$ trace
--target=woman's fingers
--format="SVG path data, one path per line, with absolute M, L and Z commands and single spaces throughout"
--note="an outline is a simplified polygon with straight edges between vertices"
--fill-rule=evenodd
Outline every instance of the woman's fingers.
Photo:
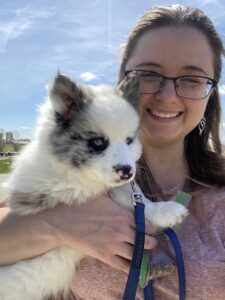
M 127 273 L 129 272 L 131 262 L 133 254 L 134 248 L 134 246 L 128 243 L 123 243 L 118 246 L 116 255 L 110 255 L 107 257 L 102 258 L 101 260 L 105 262 L 111 266 L 124 272 Z M 155 238 L 147 236 L 145 236 L 145 247 L 143 247 L 147 250 L 154 248 L 156 246 L 157 242 Z
M 119 256 L 114 256 L 110 259 L 112 260 L 108 260 L 109 264 L 114 268 L 119 270 L 128 274 L 129 273 L 130 265 L 130 261 L 123 258 Z
M 151 236 L 145 235 L 145 242 L 144 249 L 149 250 L 150 250 L 156 247 L 157 245 L 157 240 L 156 238 Z
M 151 235 L 155 234 L 157 232 L 157 228 L 151 223 L 149 221 L 145 221 L 145 230 L 146 234 Z
M 136 228 L 133 212 L 126 208 L 114 202 L 106 196 L 103 196 L 96 200 L 90 201 L 84 204 L 71 206 L 69 207 L 65 206 L 59 207 L 60 213 L 57 217 L 48 218 L 51 222 L 58 233 L 60 244 L 65 245 L 77 249 L 86 254 L 119 269 L 127 272 L 129 268 L 130 262 L 132 257 L 135 240 Z M 155 247 L 156 243 L 156 239 L 150 235 L 154 233 L 155 229 L 150 223 L 146 222 L 145 249 L 151 249 Z

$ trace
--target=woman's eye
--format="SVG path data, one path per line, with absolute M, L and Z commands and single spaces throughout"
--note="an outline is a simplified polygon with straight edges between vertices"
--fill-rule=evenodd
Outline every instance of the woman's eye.
M 132 143 L 133 143 L 134 139 L 130 137 L 127 137 L 126 140 L 126 144 L 129 145 Z
M 88 140 L 88 146 L 91 152 L 101 152 L 105 150 L 108 146 L 109 144 L 108 140 L 103 137 L 93 137 Z
M 146 80 L 157 81 L 161 79 L 161 76 L 157 74 L 149 72 L 145 72 L 143 71 L 139 73 L 140 77 Z
M 197 84 L 200 84 L 201 82 L 198 78 L 190 77 L 183 77 L 185 78 L 181 78 L 181 80 L 180 80 L 182 84 L 195 84 L 193 85 Z

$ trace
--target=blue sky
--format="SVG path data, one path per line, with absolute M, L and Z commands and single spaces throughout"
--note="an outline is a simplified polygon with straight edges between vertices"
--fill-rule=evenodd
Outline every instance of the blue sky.
M 217 29 L 222 36 L 225 44 L 225 7 L 224 0 L 179 1 L 131 0 L 35 0 L 31 1 L 21 0 L 1 0 L 0 11 L 0 127 L 7 131 L 13 131 L 19 138 L 32 137 L 36 122 L 37 108 L 46 96 L 46 86 L 52 79 L 59 68 L 61 72 L 69 75 L 80 82 L 95 84 L 115 82 L 119 64 L 119 55 L 121 47 L 132 27 L 147 8 L 157 5 L 167 5 L 176 3 L 198 7 L 207 13 L 214 23 Z M 225 100 L 225 85 L 221 88 L 223 103 Z M 225 84 L 225 69 L 223 73 L 222 84 Z M 225 117 L 225 105 L 222 105 Z

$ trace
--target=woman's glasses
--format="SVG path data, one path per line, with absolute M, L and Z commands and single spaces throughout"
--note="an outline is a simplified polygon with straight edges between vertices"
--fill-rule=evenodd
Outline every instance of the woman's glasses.
M 167 77 L 154 72 L 149 71 L 145 70 L 129 70 L 125 71 L 125 76 L 129 75 L 132 72 L 137 72 L 139 77 L 140 83 L 140 94 L 154 94 L 158 92 L 164 85 L 166 80 L 171 80 L 174 82 L 174 86 L 177 95 L 183 98 L 195 100 L 203 99 L 207 97 L 210 93 L 213 88 L 217 86 L 217 81 L 213 79 L 207 77 L 201 76 L 189 76 Z

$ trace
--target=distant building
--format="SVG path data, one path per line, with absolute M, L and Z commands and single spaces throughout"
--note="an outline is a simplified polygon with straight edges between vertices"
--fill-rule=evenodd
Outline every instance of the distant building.
M 3 133 L 0 132 L 0 144 L 4 143 L 3 142 Z
M 31 140 L 26 138 L 24 139 L 18 139 L 17 142 L 19 144 L 24 144 L 24 145 L 28 144 Z
M 13 143 L 14 141 L 13 137 L 13 133 L 11 132 L 6 132 L 6 143 Z

